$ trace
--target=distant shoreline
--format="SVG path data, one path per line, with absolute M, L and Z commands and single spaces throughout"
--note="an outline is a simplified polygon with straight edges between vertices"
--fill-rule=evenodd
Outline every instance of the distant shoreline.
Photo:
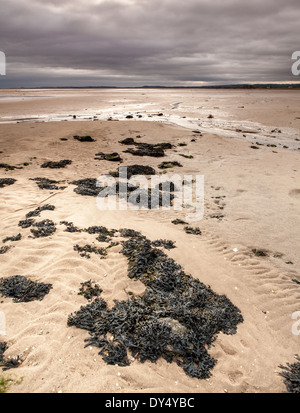
M 162 86 L 158 85 L 154 86 L 150 86 L 146 85 L 142 86 L 50 86 L 28 87 L 19 87 L 11 88 L 13 87 L 1 88 L 0 86 L 0 90 L 21 90 L 26 89 L 24 90 L 47 89 L 275 89 L 290 90 L 288 89 L 299 90 L 300 88 L 300 81 L 299 83 L 285 84 L 237 84 L 227 85 L 193 86 Z

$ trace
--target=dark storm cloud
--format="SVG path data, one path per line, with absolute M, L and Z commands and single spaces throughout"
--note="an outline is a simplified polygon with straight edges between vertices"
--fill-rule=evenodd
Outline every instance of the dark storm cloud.
M 132 0 L 99 1 L 11 0 L 1 7 L 0 24 L 0 49 L 7 54 L 7 76 L 0 78 L 0 86 L 77 85 L 124 85 L 162 84 L 169 85 L 194 84 L 201 81 L 219 83 L 270 81 L 298 81 L 291 73 L 291 56 L 293 51 L 300 50 L 300 11 L 299 0 L 253 0 L 246 2 L 239 0 Z

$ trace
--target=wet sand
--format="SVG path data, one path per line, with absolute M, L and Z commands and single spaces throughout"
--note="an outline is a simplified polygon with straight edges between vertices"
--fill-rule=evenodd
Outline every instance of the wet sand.
M 8 343 L 7 357 L 21 356 L 22 364 L 16 369 L 5 372 L 16 379 L 23 377 L 22 383 L 10 385 L 9 392 L 278 392 L 286 391 L 278 365 L 293 361 L 299 347 L 299 336 L 292 333 L 292 314 L 299 310 L 299 290 L 300 272 L 299 249 L 300 207 L 299 140 L 300 136 L 299 91 L 167 91 L 139 90 L 69 91 L 2 91 L 0 102 L 0 140 L 1 162 L 23 168 L 11 170 L 1 169 L 0 178 L 16 178 L 15 184 L 1 188 L 0 220 L 2 239 L 22 233 L 21 240 L 2 243 L 11 247 L 6 253 L 0 255 L 1 276 L 24 275 L 34 281 L 50 283 L 54 286 L 43 300 L 24 303 L 14 303 L 11 298 L 1 297 L 0 311 L 6 315 L 6 333 L 0 339 Z M 188 377 L 180 367 L 160 359 L 157 363 L 133 361 L 125 367 L 107 365 L 94 346 L 84 347 L 87 332 L 67 325 L 68 315 L 88 303 L 78 292 L 81 283 L 91 279 L 97 281 L 103 290 L 102 296 L 111 307 L 115 300 L 125 300 L 128 292 L 143 294 L 144 284 L 128 278 L 126 258 L 120 253 L 120 245 L 111 248 L 104 259 L 92 254 L 90 260 L 80 256 L 72 247 L 76 244 L 84 245 L 95 241 L 95 236 L 85 233 L 67 233 L 61 221 L 68 221 L 79 227 L 102 225 L 108 228 L 130 228 L 141 232 L 151 240 L 163 238 L 175 241 L 176 248 L 166 251 L 186 272 L 210 287 L 218 294 L 224 294 L 240 309 L 244 319 L 234 335 L 219 334 L 209 352 L 217 361 L 210 378 L 204 380 Z M 166 171 L 170 175 L 204 175 L 204 218 L 189 225 L 201 228 L 201 235 L 186 234 L 182 225 L 171 224 L 174 219 L 186 220 L 187 210 L 128 211 L 99 211 L 95 197 L 77 195 L 71 182 L 83 178 L 95 178 L 122 165 L 150 165 L 159 173 L 163 173 L 157 166 L 163 161 L 176 161 L 183 165 Z M 56 232 L 48 237 L 34 239 L 29 228 L 19 228 L 18 223 L 30 211 L 44 204 L 55 205 L 54 211 L 42 211 L 39 219 L 49 219 L 56 223 Z M 140 142 L 154 143 L 169 142 L 174 145 L 163 158 L 141 157 L 122 152 L 128 148 L 118 142 L 128 137 Z M 57 180 L 64 189 L 55 190 L 39 189 L 35 181 L 29 179 L 43 177 Z M 123 164 L 94 159 L 97 152 L 109 153 L 118 152 L 123 159 Z M 61 169 L 40 168 L 43 162 L 71 159 L 73 163 Z M 78 142 L 73 135 L 91 135 L 96 142 Z M 267 256 L 255 256 L 253 249 L 263 250 Z

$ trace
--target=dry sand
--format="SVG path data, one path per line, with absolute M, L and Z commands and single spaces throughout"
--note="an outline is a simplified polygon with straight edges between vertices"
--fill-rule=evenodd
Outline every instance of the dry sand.
M 40 91 L 40 95 L 52 95 L 48 98 L 8 98 L 3 95 L 33 95 L 36 91 L 2 91 L 0 137 L 1 162 L 24 167 L 11 171 L 1 170 L 0 178 L 13 177 L 17 182 L 1 189 L 0 224 L 2 239 L 21 232 L 21 241 L 5 243 L 13 247 L 0 257 L 1 276 L 23 275 L 35 281 L 51 283 L 54 287 L 43 300 L 16 304 L 9 298 L 1 298 L 0 311 L 6 315 L 6 335 L 0 336 L 0 341 L 7 341 L 9 346 L 5 356 L 21 356 L 22 365 L 3 374 L 21 382 L 10 385 L 9 392 L 241 392 L 284 392 L 285 388 L 278 365 L 293 361 L 299 347 L 300 335 L 292 334 L 292 314 L 299 310 L 299 286 L 294 280 L 300 281 L 300 182 L 299 165 L 300 151 L 282 148 L 287 140 L 295 142 L 295 136 L 300 136 L 299 92 L 243 91 L 122 91 L 80 91 L 59 91 Z M 127 263 L 118 246 L 111 248 L 105 260 L 93 255 L 87 260 L 72 249 L 75 244 L 83 245 L 93 241 L 95 236 L 84 233 L 67 233 L 59 223 L 62 219 L 82 228 L 93 225 L 103 225 L 109 228 L 130 228 L 140 231 L 151 240 L 163 238 L 175 241 L 177 248 L 166 252 L 188 272 L 219 294 L 225 294 L 241 311 L 245 321 L 238 326 L 236 335 L 219 334 L 209 353 L 218 360 L 210 379 L 202 380 L 188 377 L 179 366 L 160 360 L 156 363 L 133 361 L 129 367 L 110 366 L 105 363 L 95 347 L 83 348 L 87 332 L 67 325 L 68 315 L 87 303 L 78 293 L 81 283 L 90 279 L 97 281 L 103 290 L 102 297 L 112 306 L 114 300 L 125 300 L 129 291 L 139 294 L 144 291 L 144 285 L 127 277 Z M 176 160 L 184 166 L 171 171 L 182 174 L 205 175 L 205 207 L 203 219 L 191 226 L 198 226 L 203 233 L 199 236 L 184 233 L 183 226 L 170 223 L 175 218 L 185 219 L 186 211 L 99 211 L 95 198 L 77 195 L 69 182 L 76 179 L 98 176 L 116 168 L 118 163 L 93 160 L 96 152 L 118 151 L 124 160 L 123 165 L 140 164 L 153 166 L 159 173 L 158 164 L 165 160 Z M 247 139 L 217 135 L 206 131 L 202 136 L 192 133 L 196 120 L 211 112 L 214 107 L 219 107 L 213 114 L 215 121 L 252 122 L 276 137 L 267 139 L 277 144 L 276 148 L 260 144 L 256 150 L 250 146 L 258 140 L 249 133 Z M 55 221 L 58 229 L 51 237 L 30 238 L 30 229 L 21 229 L 17 224 L 29 211 L 47 203 L 54 205 L 55 211 L 43 211 L 40 216 Z M 167 151 L 165 158 L 138 157 L 121 152 L 127 148 L 117 142 L 127 137 L 149 143 L 170 142 L 177 146 Z M 97 113 L 97 104 L 102 115 L 123 119 L 129 112 L 128 106 L 121 108 L 121 100 L 130 100 L 135 119 L 114 121 L 80 119 L 80 114 L 87 106 L 89 114 Z M 45 177 L 66 182 L 66 189 L 57 191 L 41 190 L 30 178 Z M 43 169 L 39 166 L 46 161 L 56 161 L 69 158 L 73 163 L 62 169 Z M 176 102 L 186 102 L 186 112 L 181 108 L 177 118 L 193 120 L 188 126 L 167 118 L 181 106 Z M 53 122 L 23 121 L 27 117 L 42 116 L 56 114 Z M 97 141 L 83 144 L 73 139 L 73 135 L 90 135 Z M 77 114 L 77 120 L 57 121 L 57 115 L 67 116 Z M 252 248 L 266 250 L 267 257 L 253 256 Z M 136 118 L 137 105 L 144 105 L 143 118 Z M 112 104 L 119 105 L 117 117 L 113 112 Z M 159 111 L 164 111 L 164 119 L 153 116 Z M 22 121 L 8 123 L 8 115 Z M 193 155 L 193 159 L 183 158 L 179 154 Z M 195 115 L 199 106 L 203 106 L 200 116 Z M 270 133 L 275 127 L 281 131 Z M 187 146 L 178 146 L 183 141 Z

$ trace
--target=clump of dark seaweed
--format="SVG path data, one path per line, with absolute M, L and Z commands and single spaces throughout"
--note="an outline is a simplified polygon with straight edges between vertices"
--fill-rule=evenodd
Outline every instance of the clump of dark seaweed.
M 124 139 L 120 141 L 118 142 L 125 145 L 134 145 L 135 143 L 134 139 L 129 137 Z
M 98 284 L 91 280 L 88 280 L 88 281 L 81 283 L 81 287 L 79 291 L 78 295 L 81 295 L 88 300 L 92 300 L 93 297 L 97 297 L 100 296 L 101 292 L 103 291 L 99 286 Z
M 1 241 L 4 243 L 8 241 L 17 241 L 21 240 L 21 235 L 20 233 L 15 236 L 7 237 Z
M 94 142 L 95 140 L 90 136 L 89 135 L 85 136 L 79 136 L 75 135 L 77 136 L 73 136 L 73 138 L 81 142 Z
M 78 180 L 70 182 L 72 185 L 76 185 L 76 187 L 74 190 L 77 194 L 89 196 L 97 196 L 100 191 L 100 188 L 96 186 L 97 182 L 97 179 L 93 178 L 87 178 Z
M 11 185 L 15 183 L 16 181 L 16 179 L 10 178 L 0 178 L 0 188 L 3 188 L 5 186 Z
M 42 168 L 47 168 L 56 169 L 63 168 L 72 163 L 72 161 L 70 160 L 62 160 L 60 161 L 50 161 L 46 162 L 41 165 Z
M 3 369 L 3 371 L 5 371 L 9 369 L 18 367 L 21 362 L 21 361 L 18 355 L 16 358 L 6 358 L 4 357 L 4 353 L 7 349 L 8 347 L 6 342 L 0 342 L 0 367 L 4 368 Z
M 75 192 L 81 195 L 105 197 L 118 195 L 120 198 L 125 200 L 140 207 L 151 208 L 153 209 L 159 206 L 171 206 L 175 195 L 165 190 L 161 192 L 156 188 L 144 189 L 126 182 L 117 182 L 109 187 L 102 188 L 97 186 L 97 180 L 93 178 L 87 178 L 71 182 L 71 184 L 76 185 Z M 147 174 L 155 173 L 154 169 L 146 166 L 139 170 L 133 170 L 129 169 L 129 174 L 128 178 L 130 178 L 132 172 L 141 172 Z M 116 172 L 111 172 L 111 175 L 118 177 L 119 173 L 118 171 Z M 137 193 L 132 194 L 132 192 L 138 190 Z
M 266 251 L 265 251 L 258 249 L 252 249 L 252 251 L 256 257 L 266 257 L 267 255 Z
M 109 309 L 103 299 L 99 298 L 68 317 L 68 325 L 89 330 L 90 338 L 86 340 L 86 346 L 93 345 L 101 349 L 100 353 L 108 364 L 129 365 L 128 350 L 137 359 L 142 362 L 148 361 L 155 362 L 162 356 L 167 362 L 175 362 L 184 369 L 187 375 L 203 379 L 209 377 L 216 362 L 208 353 L 209 348 L 216 338 L 218 333 L 232 334 L 236 332 L 237 324 L 243 321 L 240 310 L 232 304 L 226 296 L 216 294 L 208 287 L 184 272 L 181 266 L 166 256 L 162 250 L 153 247 L 151 241 L 143 236 L 134 236 L 125 241 L 121 241 L 124 249 L 120 252 L 128 258 L 128 277 L 142 281 L 146 286 L 145 294 L 138 296 L 130 295 L 128 299 L 123 301 L 115 301 L 113 308 Z
M 104 226 L 92 226 L 87 228 L 84 231 L 90 234 L 97 234 L 109 236 L 114 236 L 114 234 L 118 231 L 114 229 L 109 230 Z
M 0 279 L 0 292 L 4 297 L 8 297 L 13 298 L 13 302 L 27 302 L 35 300 L 42 300 L 46 294 L 48 294 L 53 285 L 49 284 L 41 283 L 34 282 L 30 280 L 23 276 L 18 275 Z
M 185 227 L 184 228 L 185 232 L 189 234 L 200 235 L 201 235 L 201 230 L 197 227 L 195 228 L 187 226 Z
M 2 163 L 0 163 L 0 168 L 2 168 L 6 170 L 7 171 L 17 169 L 22 169 L 22 167 L 13 166 L 8 164 Z
M 178 224 L 187 225 L 187 222 L 184 221 L 180 219 L 176 219 L 172 221 L 171 222 L 175 225 L 180 225 Z
M 103 257 L 107 255 L 107 252 L 105 248 L 101 248 L 87 244 L 86 245 L 82 247 L 77 244 L 72 248 L 80 254 L 80 256 L 87 258 L 90 258 L 90 253 L 94 253 L 95 254 L 100 255 Z
M 18 226 L 22 227 L 24 229 L 29 227 L 33 225 L 34 221 L 34 219 L 27 219 L 23 220 L 20 220 L 18 224 Z
M 127 238 L 132 237 L 137 237 L 142 236 L 141 232 L 136 231 L 132 229 L 123 228 L 125 229 L 120 229 L 119 234 L 120 232 L 121 237 Z
M 39 216 L 41 212 L 45 210 L 49 210 L 53 211 L 55 208 L 55 206 L 48 204 L 46 204 L 39 207 L 38 207 L 34 210 L 27 213 L 26 216 L 27 219 L 33 217 Z
M 158 167 L 160 169 L 167 169 L 175 167 L 175 166 L 182 167 L 182 165 L 177 161 L 168 161 L 170 162 L 164 161 L 166 162 L 162 162 Z
M 164 247 L 164 248 L 169 250 L 175 248 L 176 248 L 174 241 L 161 239 L 160 240 L 156 240 L 152 242 L 152 245 L 156 247 Z
M 11 247 L 9 246 L 3 246 L 1 247 L 0 248 L 0 254 L 3 254 L 7 252 Z
M 60 221 L 60 225 L 61 224 L 66 226 L 65 232 L 81 232 L 81 229 L 78 228 L 74 226 L 75 225 L 71 222 L 65 221 Z
M 136 164 L 134 165 L 127 166 L 127 178 L 129 179 L 134 175 L 155 175 L 156 173 L 154 169 L 155 168 L 149 167 L 151 166 L 137 165 Z M 114 172 L 110 172 L 110 175 L 114 177 L 119 177 L 119 168 L 118 170 Z
M 58 186 L 59 182 L 58 181 L 46 178 L 42 178 L 38 177 L 39 178 L 30 178 L 30 180 L 36 181 L 37 184 L 40 189 L 57 190 L 62 190 L 66 188 L 65 186 L 61 187 Z
M 293 363 L 294 364 L 287 363 L 286 367 L 282 365 L 279 366 L 283 371 L 278 374 L 281 376 L 285 379 L 284 382 L 285 386 L 286 384 L 287 392 L 290 393 L 300 393 L 300 358 L 297 354 L 296 357 L 297 362 Z
M 166 149 L 170 149 L 173 147 L 172 144 L 168 143 L 163 143 L 151 144 L 143 142 L 135 142 L 132 138 L 128 138 L 119 142 L 123 144 L 134 145 L 138 148 L 134 149 L 130 148 L 123 152 L 128 153 L 138 156 L 162 157 L 166 155 L 165 154 L 164 150 Z
M 122 162 L 122 159 L 119 154 L 115 152 L 107 154 L 100 152 L 95 155 L 96 157 L 93 159 L 98 160 L 105 160 L 115 162 Z
M 46 219 L 39 222 L 32 224 L 38 229 L 31 229 L 31 231 L 35 238 L 42 237 L 44 237 L 52 235 L 56 230 L 56 228 L 54 222 L 48 219 Z

